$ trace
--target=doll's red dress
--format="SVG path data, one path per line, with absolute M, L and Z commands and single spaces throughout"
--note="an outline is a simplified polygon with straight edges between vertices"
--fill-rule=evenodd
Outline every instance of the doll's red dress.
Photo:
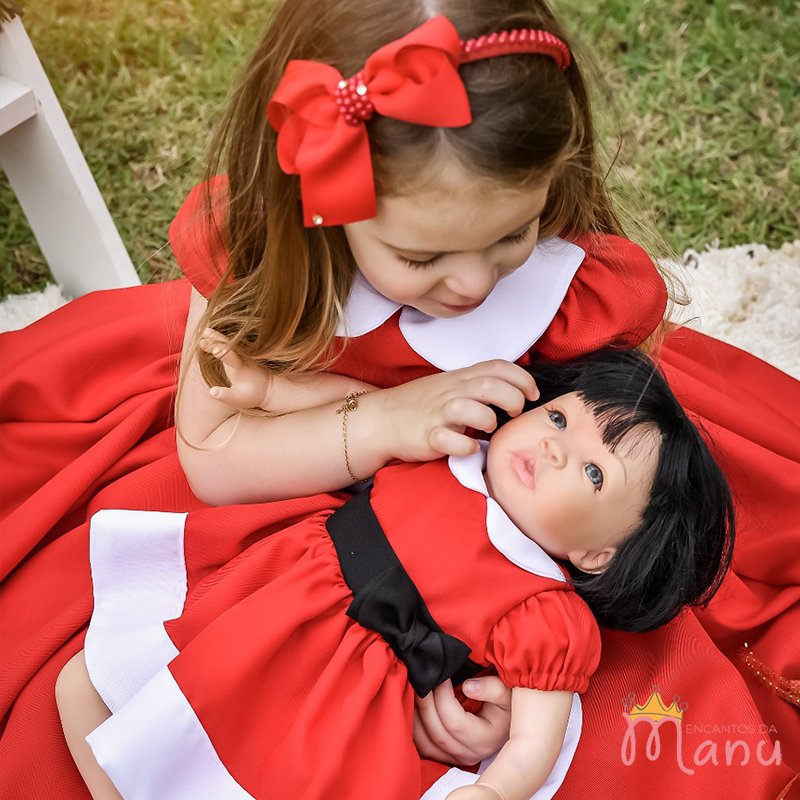
M 599 659 L 600 638 L 595 620 L 555 562 L 521 532 L 489 496 L 482 476 L 486 449 L 469 457 L 384 467 L 366 498 L 381 530 L 368 529 L 359 512 L 341 540 L 325 526 L 344 500 L 320 496 L 320 508 L 305 519 L 269 536 L 260 536 L 257 505 L 244 527 L 242 514 L 236 518 L 239 556 L 210 571 L 207 564 L 219 533 L 205 523 L 202 511 L 183 514 L 107 510 L 92 518 L 91 549 L 96 608 L 86 638 L 86 663 L 95 686 L 115 714 L 88 737 L 97 758 L 125 797 L 261 798 L 399 800 L 419 798 L 422 780 L 474 782 L 475 774 L 443 767 L 425 772 L 412 741 L 414 699 L 406 663 L 432 685 L 445 658 L 441 632 L 464 643 L 476 665 L 493 666 L 507 684 L 549 691 L 584 692 Z M 575 693 L 561 754 L 538 800 L 550 798 L 566 772 L 581 733 L 581 703 Z M 425 603 L 421 610 L 396 585 L 402 581 L 394 556 Z M 379 556 L 371 549 L 382 530 L 392 554 Z M 354 585 L 347 568 L 365 563 L 365 582 Z M 359 564 L 346 561 L 354 547 Z M 388 640 L 375 630 L 390 630 Z
M 594 797 L 599 776 L 610 797 L 647 784 L 647 797 L 697 796 L 776 797 L 792 778 L 800 756 L 798 693 L 800 624 L 800 441 L 792 410 L 800 406 L 800 383 L 751 355 L 682 327 L 668 336 L 660 362 L 679 398 L 710 435 L 712 447 L 729 476 L 737 502 L 738 532 L 733 569 L 709 609 L 687 612 L 665 629 L 641 636 L 602 631 L 604 656 L 584 703 L 586 731 L 558 798 Z M 0 412 L 3 420 L 2 657 L 0 767 L 10 798 L 87 797 L 61 736 L 52 691 L 56 675 L 67 659 L 81 648 L 92 607 L 87 520 L 98 509 L 119 508 L 183 512 L 204 508 L 190 492 L 175 453 L 172 406 L 188 303 L 187 281 L 86 295 L 26 329 L 0 337 L 3 369 Z M 540 242 L 529 264 L 500 284 L 483 306 L 447 327 L 408 309 L 397 309 L 359 281 L 347 319 L 349 341 L 336 370 L 384 386 L 491 357 L 525 361 L 531 351 L 547 358 L 567 358 L 608 343 L 637 344 L 657 328 L 667 295 L 650 259 L 635 245 L 618 237 L 596 236 L 573 242 Z M 691 763 L 698 745 L 710 738 L 720 756 L 687 774 L 665 759 L 650 761 L 643 755 L 644 741 L 630 766 L 620 760 L 627 723 L 622 699 L 644 704 L 657 687 L 666 701 L 677 694 L 689 705 L 683 717 L 685 759 Z M 184 272 L 200 291 L 209 294 L 222 274 L 219 247 L 198 221 L 203 193 L 195 191 L 170 229 L 173 248 Z M 314 497 L 261 505 L 263 535 L 284 528 L 316 507 Z M 219 518 L 220 557 L 235 558 L 235 516 L 249 506 L 203 510 L 210 525 Z M 752 755 L 747 766 L 725 765 L 725 743 L 733 734 L 747 743 Z M 777 738 L 783 749 L 783 764 L 763 767 L 754 761 L 757 743 L 771 746 Z

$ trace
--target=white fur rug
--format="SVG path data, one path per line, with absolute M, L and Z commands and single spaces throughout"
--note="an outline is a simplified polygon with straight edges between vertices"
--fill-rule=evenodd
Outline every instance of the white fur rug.
M 683 264 L 675 271 L 684 280 L 692 302 L 675 315 L 690 326 L 754 354 L 800 380 L 800 239 L 772 251 L 763 244 L 751 244 L 722 249 L 710 248 L 702 252 L 690 250 L 684 254 Z
M 760 244 L 743 245 L 730 248 L 710 247 L 703 251 L 690 250 L 685 253 L 682 265 L 671 265 L 684 282 L 692 299 L 691 304 L 680 310 L 679 318 L 691 326 L 755 354 L 800 380 L 800 239 L 774 250 Z M 44 292 L 10 297 L 0 304 L 0 331 L 18 329 L 69 301 L 51 284 Z

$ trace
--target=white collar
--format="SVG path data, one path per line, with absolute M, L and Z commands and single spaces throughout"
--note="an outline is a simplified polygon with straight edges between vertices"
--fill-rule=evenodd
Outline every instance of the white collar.
M 467 314 L 448 319 L 431 317 L 411 307 L 402 307 L 399 324 L 402 334 L 413 350 L 434 366 L 444 371 L 458 369 L 482 361 L 497 358 L 514 361 L 527 351 L 544 332 L 557 313 L 575 274 L 585 257 L 585 251 L 573 243 L 554 237 L 538 243 L 529 259 L 519 268 L 498 283 L 482 305 Z M 358 271 L 337 331 L 338 336 L 358 337 L 377 328 L 393 315 L 401 306 L 378 293 Z
M 535 542 L 523 534 L 505 513 L 498 503 L 489 496 L 483 473 L 486 461 L 488 442 L 480 442 L 480 449 L 474 454 L 462 457 L 449 456 L 448 465 L 453 475 L 464 487 L 481 494 L 487 498 L 487 514 L 486 525 L 489 539 L 496 549 L 517 566 L 529 572 L 540 576 L 565 582 L 565 577 L 553 559 Z

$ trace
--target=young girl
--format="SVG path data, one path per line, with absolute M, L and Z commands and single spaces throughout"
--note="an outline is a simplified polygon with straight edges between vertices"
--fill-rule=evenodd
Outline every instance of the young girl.
M 281 530 L 314 508 L 320 497 L 252 503 L 350 485 L 393 457 L 421 459 L 473 449 L 464 428 L 491 429 L 495 419 L 486 402 L 515 413 L 535 391 L 529 377 L 504 361 L 569 358 L 608 342 L 638 346 L 658 329 L 667 299 L 664 285 L 647 256 L 621 234 L 597 167 L 592 122 L 584 80 L 564 31 L 542 2 L 350 2 L 346 0 L 293 0 L 275 5 L 270 24 L 236 92 L 217 144 L 228 172 L 191 194 L 170 230 L 174 251 L 194 290 L 184 282 L 97 294 L 80 299 L 25 331 L 3 336 L 4 481 L 2 766 L 6 786 L 13 797 L 85 797 L 85 789 L 60 738 L 52 688 L 60 669 L 81 647 L 93 602 L 88 564 L 88 518 L 100 508 L 201 509 L 210 527 L 232 534 L 258 514 L 262 530 Z M 721 462 L 737 484 L 744 537 L 736 572 L 707 611 L 682 616 L 646 638 L 604 635 L 606 658 L 584 700 L 589 732 L 562 789 L 574 797 L 591 796 L 599 758 L 608 790 L 622 793 L 634 774 L 672 794 L 686 789 L 724 796 L 747 780 L 756 795 L 776 796 L 794 774 L 786 763 L 799 747 L 790 681 L 797 667 L 784 643 L 792 639 L 800 593 L 796 564 L 781 556 L 798 545 L 798 443 L 784 409 L 797 406 L 797 383 L 747 355 L 684 329 L 666 337 L 661 360 L 684 405 L 708 422 Z M 755 765 L 689 777 L 646 762 L 618 770 L 619 715 L 609 713 L 609 698 L 647 691 L 654 684 L 697 686 L 692 710 L 705 719 L 746 720 L 780 730 L 785 763 L 767 771 Z M 469 762 L 495 751 L 505 736 L 496 707 L 467 718 L 444 686 L 421 703 L 415 732 L 425 754 Z M 198 371 L 195 344 L 207 327 L 222 331 L 246 360 L 255 360 L 271 372 L 270 417 L 242 416 L 209 393 L 225 381 L 213 358 Z M 203 555 L 212 570 L 237 554 L 236 544 L 223 536 Z M 333 396 L 317 396 L 313 390 L 323 368 L 345 379 Z M 183 338 L 183 377 L 177 437 L 171 411 Z M 360 381 L 380 387 L 337 414 Z M 192 493 L 176 453 L 176 437 L 188 479 L 202 500 L 235 504 L 208 508 Z M 750 747 L 769 739 L 756 732 Z
M 697 432 L 650 361 L 635 351 L 605 351 L 570 365 L 543 369 L 543 403 L 506 423 L 478 453 L 425 464 L 403 464 L 380 469 L 371 490 L 260 540 L 252 538 L 232 562 L 188 588 L 178 569 L 173 586 L 161 558 L 166 530 L 183 530 L 186 552 L 201 546 L 193 520 L 156 512 L 103 511 L 93 519 L 91 551 L 97 603 L 85 650 L 67 665 L 56 689 L 65 734 L 94 797 L 230 797 L 281 798 L 419 798 L 420 761 L 412 743 L 412 689 L 424 696 L 446 679 L 491 664 L 512 689 L 512 736 L 480 776 L 455 769 L 442 776 L 427 796 L 462 797 L 516 799 L 552 797 L 569 765 L 581 728 L 580 700 L 599 659 L 599 634 L 589 608 L 604 625 L 631 631 L 649 630 L 673 619 L 683 605 L 709 601 L 727 568 L 733 540 L 733 511 L 728 486 Z M 87 704 L 101 706 L 90 679 L 115 714 L 87 737 L 94 754 L 121 794 L 109 784 L 84 742 Z M 186 593 L 182 613 L 166 622 L 163 602 Z
M 208 326 L 230 336 L 238 353 L 266 365 L 272 373 L 270 396 L 259 404 L 277 415 L 270 419 L 234 416 L 217 387 L 208 392 L 214 359 L 185 360 L 185 379 L 177 407 L 178 453 L 196 496 L 215 505 L 292 497 L 342 488 L 395 458 L 414 461 L 468 452 L 475 444 L 461 434 L 467 426 L 490 431 L 494 417 L 481 406 L 491 403 L 516 414 L 534 389 L 520 369 L 495 363 L 472 366 L 482 355 L 514 361 L 529 350 L 556 313 L 586 253 L 559 239 L 533 253 L 538 238 L 575 226 L 576 233 L 618 228 L 599 182 L 583 85 L 566 43 L 536 22 L 542 12 L 517 20 L 504 9 L 504 23 L 492 37 L 466 35 L 487 22 L 479 7 L 461 9 L 464 40 L 451 20 L 440 15 L 408 28 L 421 9 L 368 9 L 359 24 L 379 14 L 383 38 L 396 29 L 406 34 L 373 50 L 368 36 L 334 48 L 336 67 L 312 57 L 326 39 L 319 31 L 339 29 L 341 15 L 333 4 L 312 27 L 298 25 L 299 7 L 286 3 L 271 24 L 261 50 L 264 55 L 284 45 L 280 58 L 256 59 L 232 112 L 228 178 L 207 183 L 207 210 L 222 205 L 217 233 L 228 259 L 208 303 L 195 292 L 190 308 L 185 355 L 194 353 L 192 333 Z M 598 336 L 640 343 L 658 324 L 666 297 L 661 283 L 645 263 L 644 310 L 635 309 Z M 452 371 L 469 365 L 471 370 L 369 394 L 348 431 L 348 463 L 344 462 L 336 408 L 363 380 L 385 387 L 432 371 L 430 364 Z M 206 252 L 196 257 L 181 230 L 197 211 L 192 200 L 177 219 L 172 241 L 186 270 L 210 273 Z M 417 374 L 377 368 L 389 347 L 422 356 Z M 500 311 L 517 327 L 486 341 L 481 328 Z M 326 366 L 347 377 L 323 390 L 307 373 Z M 474 333 L 460 348 L 453 339 L 465 327 Z M 519 92 L 509 104 L 506 86 L 519 83 Z M 285 51 L 286 30 L 293 30 L 291 54 Z M 598 345 L 588 334 L 581 348 Z

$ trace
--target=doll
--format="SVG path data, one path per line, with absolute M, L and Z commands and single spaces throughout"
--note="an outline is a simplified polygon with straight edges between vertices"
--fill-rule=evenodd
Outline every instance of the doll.
M 491 666 L 512 690 L 512 736 L 480 774 L 441 767 L 424 797 L 550 798 L 565 776 L 581 730 L 580 700 L 601 656 L 597 623 L 625 630 L 649 630 L 670 621 L 684 606 L 704 603 L 713 595 L 729 562 L 734 530 L 730 494 L 716 463 L 652 362 L 636 351 L 602 351 L 573 363 L 536 368 L 541 397 L 535 406 L 504 424 L 476 453 L 419 464 L 393 464 L 379 470 L 370 489 L 348 498 L 330 496 L 294 525 L 260 538 L 257 524 L 243 537 L 240 552 L 220 569 L 194 579 L 218 532 L 185 515 L 121 511 L 101 511 L 92 522 L 92 563 L 97 603 L 84 652 L 66 666 L 56 690 L 68 743 L 95 797 L 205 797 L 419 797 L 422 764 L 412 742 L 413 692 L 424 695 L 445 679 L 458 680 Z M 85 746 L 74 720 L 82 691 L 96 692 L 108 708 Z M 94 757 L 117 788 L 98 789 L 90 783 Z M 165 553 L 186 553 L 182 599 L 180 565 L 170 574 Z M 156 579 L 152 559 L 163 565 Z

